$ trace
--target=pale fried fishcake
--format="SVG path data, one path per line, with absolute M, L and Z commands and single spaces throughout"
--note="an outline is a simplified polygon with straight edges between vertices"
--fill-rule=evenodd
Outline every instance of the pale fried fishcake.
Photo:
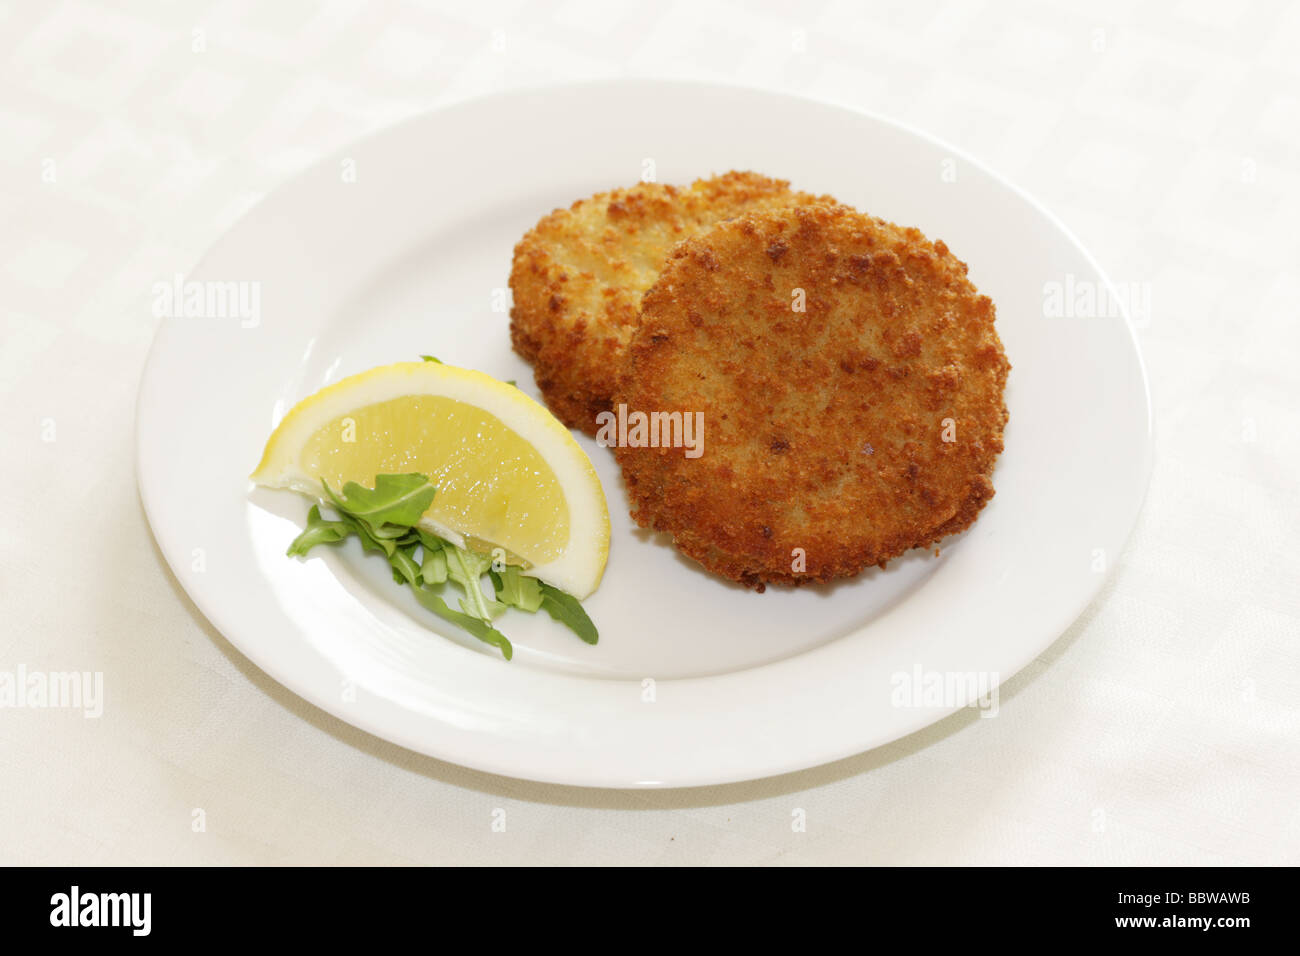
M 991 476 L 1008 416 L 1002 394 L 1010 367 L 994 326 L 994 305 L 967 280 L 967 268 L 943 243 L 842 206 L 820 205 L 749 215 L 718 225 L 678 245 L 642 302 L 642 320 L 632 339 L 616 401 L 631 411 L 704 412 L 702 455 L 688 458 L 681 447 L 621 447 L 616 450 L 637 522 L 671 534 L 680 549 L 712 571 L 761 590 L 765 582 L 800 583 L 848 576 L 968 527 L 993 494 Z
M 536 381 L 549 408 L 566 424 L 594 435 L 596 414 L 608 409 L 623 354 L 638 321 L 641 295 L 653 284 L 669 251 L 677 242 L 717 222 L 745 212 L 832 199 L 788 190 L 789 183 L 750 172 L 732 172 L 681 187 L 649 183 L 598 194 L 546 215 L 516 246 L 510 280 L 513 297 L 511 332 L 514 349 L 535 366 Z

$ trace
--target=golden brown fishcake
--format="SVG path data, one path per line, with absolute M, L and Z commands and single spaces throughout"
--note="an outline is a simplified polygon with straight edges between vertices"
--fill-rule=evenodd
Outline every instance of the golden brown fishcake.
M 634 334 L 615 401 L 631 412 L 704 412 L 702 455 L 689 459 L 679 447 L 620 447 L 616 450 L 638 524 L 670 533 L 681 550 L 712 571 L 762 591 L 764 583 L 802 583 L 848 576 L 968 527 L 993 494 L 991 476 L 1008 416 L 1002 394 L 1010 367 L 995 329 L 993 303 L 968 281 L 967 268 L 943 243 L 842 206 L 820 205 L 749 215 L 718 225 L 678 245 L 642 302 L 642 321 Z
M 510 279 L 513 298 L 511 333 L 515 351 L 535 365 L 535 378 L 548 406 L 567 425 L 595 434 L 595 415 L 608 409 L 624 352 L 638 321 L 641 295 L 653 284 L 669 251 L 679 241 L 715 223 L 748 211 L 831 199 L 790 191 L 788 182 L 749 172 L 731 172 L 682 187 L 648 182 L 595 195 L 546 216 L 516 245 Z

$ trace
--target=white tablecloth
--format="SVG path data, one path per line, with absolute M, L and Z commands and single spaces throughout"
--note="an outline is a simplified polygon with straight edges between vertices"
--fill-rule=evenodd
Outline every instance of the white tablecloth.
M 1298 507 L 1300 312 L 1300 8 L 1295 5 L 892 2 L 863 13 L 851 2 L 621 6 L 589 0 L 532 4 L 160 2 L 13 4 L 0 11 L 0 508 L 0 669 L 102 671 L 103 717 L 65 709 L 0 708 L 0 863 L 1300 863 L 1300 511 Z M 1102 594 L 1075 625 L 1004 689 L 996 720 L 963 712 L 903 741 L 830 766 L 759 782 L 685 791 L 600 792 L 502 779 L 427 759 L 368 736 L 302 702 L 244 660 L 194 609 L 156 551 L 134 487 L 134 391 L 156 321 L 148 308 L 151 283 L 184 272 L 241 211 L 313 160 L 374 129 L 449 100 L 532 83 L 628 74 L 716 79 L 832 98 L 903 119 L 955 143 L 1034 194 L 1073 228 L 1116 282 L 1148 283 L 1152 309 L 1140 332 L 1157 411 L 1157 458 L 1148 500 L 1130 545 Z

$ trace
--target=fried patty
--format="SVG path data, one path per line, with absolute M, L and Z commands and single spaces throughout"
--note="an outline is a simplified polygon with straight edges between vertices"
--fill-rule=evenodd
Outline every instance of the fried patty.
M 678 548 L 709 570 L 759 590 L 767 583 L 802 583 L 848 576 L 969 527 L 994 493 L 991 476 L 1008 417 L 1002 394 L 1010 367 L 994 326 L 995 305 L 967 279 L 967 267 L 940 241 L 842 206 L 825 204 L 770 211 L 726 221 L 677 245 L 643 302 L 615 398 L 628 412 L 702 412 L 704 429 L 698 458 L 677 447 L 617 447 L 636 522 L 672 535 Z
M 549 408 L 567 425 L 594 434 L 596 414 L 608 409 L 627 345 L 638 322 L 642 294 L 654 283 L 668 253 L 677 242 L 703 229 L 744 212 L 830 200 L 790 191 L 788 182 L 749 172 L 731 172 L 682 187 L 649 183 L 598 194 L 546 215 L 516 246 L 510 279 L 512 293 L 511 334 L 515 351 L 534 364 L 536 381 Z

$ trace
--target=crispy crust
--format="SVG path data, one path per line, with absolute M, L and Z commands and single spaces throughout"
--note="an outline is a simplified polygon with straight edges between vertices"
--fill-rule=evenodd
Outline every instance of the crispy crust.
M 968 527 L 993 494 L 991 476 L 1008 416 L 1002 395 L 1010 366 L 994 327 L 995 306 L 966 279 L 967 268 L 941 242 L 842 206 L 827 204 L 749 215 L 720 224 L 682 243 L 672 253 L 655 285 L 643 297 L 641 322 L 631 341 L 615 401 L 635 410 L 704 412 L 703 455 L 691 460 L 678 448 L 618 447 L 617 452 L 637 523 L 672 534 L 679 549 L 712 571 L 762 591 L 765 583 L 803 583 L 853 575 Z M 806 312 L 792 310 L 796 289 L 804 290 Z M 952 419 L 956 440 L 944 442 L 946 419 Z M 807 567 L 795 566 L 801 548 Z
M 595 195 L 545 216 L 515 247 L 510 283 L 513 296 L 511 335 L 515 351 L 535 365 L 535 378 L 548 406 L 566 424 L 594 435 L 596 414 L 608 409 L 627 345 L 638 322 L 641 296 L 654 282 L 669 251 L 677 242 L 715 223 L 744 212 L 830 199 L 790 191 L 788 182 L 749 172 L 731 172 L 684 187 L 647 183 Z

